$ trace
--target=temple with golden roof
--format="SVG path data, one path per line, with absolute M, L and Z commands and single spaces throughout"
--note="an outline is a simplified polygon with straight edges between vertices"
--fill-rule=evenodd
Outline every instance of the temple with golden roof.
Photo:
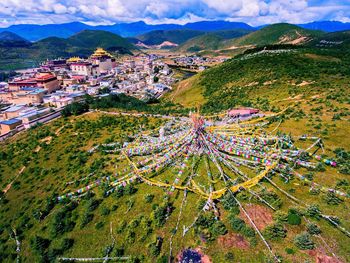
M 74 56 L 76 57 L 72 57 L 67 60 L 67 63 L 74 63 L 78 62 L 82 60 L 80 57 Z
M 116 61 L 114 57 L 108 52 L 106 51 L 102 48 L 97 48 L 94 53 L 90 56 L 90 60 L 94 65 L 98 65 L 99 67 L 100 72 L 103 73 L 109 72 L 109 71 L 116 66 Z
M 97 48 L 94 53 L 90 56 L 91 59 L 95 59 L 108 58 L 112 58 L 113 56 L 102 48 Z

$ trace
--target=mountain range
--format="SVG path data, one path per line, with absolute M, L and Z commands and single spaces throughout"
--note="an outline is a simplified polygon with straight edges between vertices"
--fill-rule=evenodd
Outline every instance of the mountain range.
M 67 38 L 83 30 L 104 30 L 125 37 L 133 37 L 157 30 L 169 30 L 184 29 L 202 31 L 206 31 L 233 30 L 238 29 L 257 30 L 265 26 L 255 27 L 255 28 L 245 23 L 238 22 L 218 21 L 205 21 L 190 23 L 184 25 L 174 24 L 163 24 L 153 25 L 147 24 L 140 20 L 139 22 L 115 24 L 113 25 L 93 26 L 78 22 L 59 24 L 36 25 L 30 24 L 23 24 L 15 25 L 5 28 L 0 28 L 0 32 L 6 31 L 14 33 L 30 41 L 37 41 L 45 38 L 55 36 L 53 37 Z M 319 30 L 327 32 L 333 32 L 337 31 L 350 30 L 350 23 L 344 23 L 336 21 L 321 21 L 297 25 L 306 29 Z
M 61 57 L 69 57 L 73 56 L 88 57 L 97 47 L 101 47 L 111 52 L 116 52 L 120 54 L 131 54 L 131 50 L 136 48 L 126 39 L 110 32 L 95 30 L 84 30 L 68 38 L 49 37 L 36 42 L 31 42 L 27 41 L 15 34 L 7 31 L 0 33 L 0 69 L 9 70 L 36 66 L 46 59 L 51 59 Z

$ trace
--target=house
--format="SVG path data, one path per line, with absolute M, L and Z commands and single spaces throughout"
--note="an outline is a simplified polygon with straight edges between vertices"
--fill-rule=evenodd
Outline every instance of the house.
M 70 68 L 74 76 L 75 75 L 89 77 L 91 76 L 96 77 L 100 75 L 100 71 L 98 65 L 93 65 L 92 63 L 85 61 L 81 61 L 79 62 L 75 62 L 70 64 Z
M 258 109 L 250 108 L 239 108 L 237 109 L 232 109 L 228 111 L 228 116 L 233 117 L 249 117 L 258 113 L 259 113 L 259 111 Z
M 22 78 L 18 78 L 13 80 L 9 82 L 9 91 L 13 92 L 17 92 L 21 90 L 23 88 L 40 88 L 45 90 L 50 93 L 60 88 L 59 82 L 56 76 L 50 73 L 37 73 L 34 77 Z
M 2 121 L 0 123 L 0 134 L 2 135 L 8 133 L 13 130 L 14 130 L 23 123 L 22 122 L 22 121 L 18 119 L 12 119 L 8 120 Z
M 20 114 L 20 112 L 29 108 L 24 105 L 16 105 L 9 108 L 4 111 L 3 112 L 4 119 L 7 120 L 18 117 Z

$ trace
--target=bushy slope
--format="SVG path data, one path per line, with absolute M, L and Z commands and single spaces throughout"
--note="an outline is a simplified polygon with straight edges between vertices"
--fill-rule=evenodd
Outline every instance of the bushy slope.
M 346 52 L 350 46 L 350 31 L 342 31 L 340 32 L 336 32 L 330 33 L 320 36 L 316 38 L 308 44 L 309 46 L 328 49 L 342 50 L 342 51 Z
M 14 33 L 6 31 L 0 33 L 0 47 L 26 47 L 30 46 L 30 42 Z
M 258 46 L 276 44 L 302 44 L 311 40 L 316 37 L 321 35 L 323 33 L 320 31 L 315 31 L 304 29 L 294 25 L 284 23 L 267 26 L 259 30 L 235 40 L 230 44 L 238 46 L 249 45 Z
M 188 83 L 192 79 L 186 80 L 186 92 L 193 86 L 197 90 L 201 90 L 201 94 L 203 98 L 201 103 L 205 111 L 221 111 L 232 107 L 241 105 L 250 106 L 259 106 L 258 97 L 266 94 L 260 92 L 266 92 L 275 99 L 279 98 L 288 97 L 290 92 L 294 93 L 303 91 L 303 85 L 299 88 L 296 84 L 301 83 L 305 81 L 312 84 L 306 86 L 310 91 L 327 92 L 336 87 L 349 81 L 350 70 L 349 53 L 337 52 L 328 52 L 320 49 L 298 48 L 293 48 L 289 45 L 288 49 L 280 46 L 279 48 L 273 47 L 269 50 L 259 49 L 251 50 L 216 67 L 203 72 L 194 78 L 192 85 Z M 183 101 L 189 101 L 182 97 L 181 82 L 178 90 L 174 91 L 174 100 L 179 103 Z
M 225 46 L 225 44 L 228 40 L 240 37 L 252 32 L 251 30 L 238 29 L 236 30 L 229 30 L 212 32 L 201 35 L 190 39 L 175 49 L 176 50 L 186 52 L 195 52 L 203 50 L 216 50 Z

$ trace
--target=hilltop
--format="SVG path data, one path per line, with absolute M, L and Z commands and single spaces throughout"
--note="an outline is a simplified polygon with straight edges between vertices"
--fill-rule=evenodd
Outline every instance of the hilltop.
M 234 40 L 230 43 L 228 43 L 228 46 L 259 46 L 277 44 L 289 44 L 298 45 L 303 44 L 310 41 L 314 38 L 319 36 L 323 34 L 323 32 L 304 29 L 295 25 L 283 23 L 266 26 L 259 30 L 247 35 L 240 38 Z
M 30 45 L 30 42 L 14 33 L 6 31 L 4 31 L 0 33 L 0 47 L 25 47 Z

